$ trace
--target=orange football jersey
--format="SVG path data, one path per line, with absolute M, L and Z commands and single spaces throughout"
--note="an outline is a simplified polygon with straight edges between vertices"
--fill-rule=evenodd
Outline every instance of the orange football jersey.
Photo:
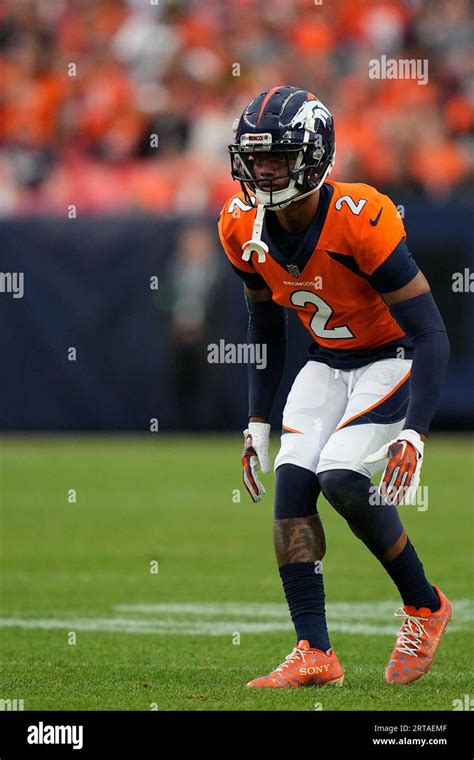
M 403 223 L 391 199 L 367 184 L 328 181 L 321 187 L 319 205 L 313 221 L 302 237 L 298 236 L 295 250 L 282 251 L 274 212 L 266 210 L 261 239 L 270 248 L 262 262 L 255 251 L 248 262 L 242 258 L 244 244 L 252 238 L 256 207 L 246 202 L 242 192 L 228 199 L 221 212 L 218 224 L 220 239 L 229 260 L 245 279 L 249 275 L 259 275 L 272 292 L 274 301 L 284 307 L 294 309 L 323 355 L 341 354 L 372 354 L 374 349 L 385 344 L 411 346 L 403 331 L 391 314 L 380 293 L 398 289 L 411 280 L 418 270 L 405 245 L 408 264 L 402 274 L 393 279 L 393 286 L 377 290 L 372 277 L 406 237 Z M 291 240 L 291 234 L 283 231 L 282 238 Z

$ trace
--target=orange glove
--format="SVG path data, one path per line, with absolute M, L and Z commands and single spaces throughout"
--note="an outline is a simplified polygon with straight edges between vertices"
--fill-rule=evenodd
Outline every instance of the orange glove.
M 402 431 L 396 439 L 383 446 L 376 452 L 365 459 L 366 464 L 388 459 L 379 487 L 379 492 L 388 504 L 397 506 L 402 503 L 409 504 L 416 504 L 416 492 L 420 481 L 421 467 L 423 458 L 424 444 L 420 436 L 416 431 L 407 429 Z

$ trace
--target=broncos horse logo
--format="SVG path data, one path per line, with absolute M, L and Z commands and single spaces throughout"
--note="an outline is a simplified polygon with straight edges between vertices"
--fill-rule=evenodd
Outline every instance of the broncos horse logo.
M 315 123 L 316 119 L 321 119 L 326 127 L 328 121 L 332 118 L 330 113 L 320 100 L 315 99 L 311 100 L 305 101 L 299 109 L 291 121 L 290 125 L 292 129 L 302 128 L 311 131 L 315 131 Z

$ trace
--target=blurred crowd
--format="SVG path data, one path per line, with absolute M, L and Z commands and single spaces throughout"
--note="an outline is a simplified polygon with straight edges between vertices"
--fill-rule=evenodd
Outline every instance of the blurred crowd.
M 392 193 L 401 188 L 442 200 L 472 195 L 474 120 L 474 10 L 467 0 L 183 0 L 0 0 L 0 215 L 50 213 L 65 214 L 72 203 L 80 214 L 139 210 L 169 213 L 216 211 L 237 186 L 230 178 L 227 145 L 232 139 L 232 122 L 254 95 L 277 84 L 293 84 L 313 91 L 332 111 L 336 124 L 337 158 L 333 179 L 367 182 Z M 385 58 L 428 60 L 428 82 L 420 85 L 415 79 L 371 79 L 369 73 L 370 60 Z

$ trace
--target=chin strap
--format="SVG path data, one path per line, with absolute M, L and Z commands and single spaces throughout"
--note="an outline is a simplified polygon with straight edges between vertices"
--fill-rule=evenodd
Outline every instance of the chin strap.
M 242 258 L 245 261 L 249 261 L 253 252 L 258 253 L 258 263 L 264 263 L 269 249 L 265 242 L 261 241 L 261 237 L 265 212 L 265 206 L 261 203 L 256 206 L 256 213 L 253 228 L 252 239 L 246 242 L 242 246 L 243 251 Z

